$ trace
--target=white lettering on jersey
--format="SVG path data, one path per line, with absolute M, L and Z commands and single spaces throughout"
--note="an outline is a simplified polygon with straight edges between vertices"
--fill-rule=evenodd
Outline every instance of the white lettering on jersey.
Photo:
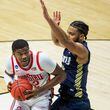
M 62 58 L 62 62 L 65 63 L 67 64 L 65 65 L 69 65 L 71 60 L 71 57 L 63 56 Z
M 44 78 L 42 74 L 34 75 L 26 74 L 27 79 L 31 82 L 34 87 L 39 87 L 39 80 L 43 80 Z

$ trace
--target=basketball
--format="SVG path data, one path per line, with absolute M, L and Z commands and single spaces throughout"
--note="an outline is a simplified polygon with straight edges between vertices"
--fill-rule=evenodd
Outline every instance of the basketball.
M 19 79 L 14 81 L 12 84 L 11 95 L 12 95 L 14 99 L 19 100 L 23 100 L 21 101 L 27 100 L 25 98 L 24 91 L 27 90 L 32 90 L 32 86 L 29 82 L 29 81 L 25 79 L 20 79 L 19 77 Z

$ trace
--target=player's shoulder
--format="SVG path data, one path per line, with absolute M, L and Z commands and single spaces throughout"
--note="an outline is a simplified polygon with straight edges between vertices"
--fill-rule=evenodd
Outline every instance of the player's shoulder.
M 48 53 L 47 53 L 43 51 L 39 50 L 35 51 L 37 50 L 31 50 L 33 57 L 36 57 L 38 61 L 39 59 L 40 61 L 43 60 L 41 61 L 46 60 L 49 58 Z
M 45 52 L 41 50 L 30 50 L 30 52 L 34 55 L 43 53 L 41 54 L 45 54 Z

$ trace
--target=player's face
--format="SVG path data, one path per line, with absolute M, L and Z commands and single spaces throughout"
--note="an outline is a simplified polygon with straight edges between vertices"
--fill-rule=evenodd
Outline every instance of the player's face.
M 30 55 L 29 48 L 27 47 L 23 47 L 25 48 L 15 50 L 14 52 L 14 56 L 15 56 L 20 65 L 24 67 L 28 65 L 30 60 Z
M 76 42 L 80 42 L 81 34 L 77 29 L 78 28 L 75 28 L 71 26 L 69 26 L 67 30 L 68 37 L 73 41 Z

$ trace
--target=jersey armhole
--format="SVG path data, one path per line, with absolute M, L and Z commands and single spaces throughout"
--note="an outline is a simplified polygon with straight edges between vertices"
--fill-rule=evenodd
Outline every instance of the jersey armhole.
M 43 71 L 42 67 L 40 66 L 39 59 L 39 55 L 41 52 L 42 51 L 38 51 L 36 57 L 36 62 L 38 67 L 40 71 Z

